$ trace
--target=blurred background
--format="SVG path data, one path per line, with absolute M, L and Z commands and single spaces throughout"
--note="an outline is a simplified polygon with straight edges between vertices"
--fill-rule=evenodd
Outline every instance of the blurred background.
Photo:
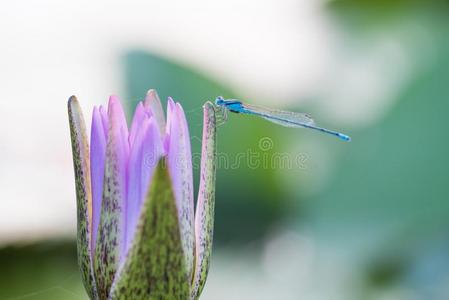
M 88 124 L 93 104 L 105 104 L 110 94 L 117 94 L 124 100 L 129 116 L 149 88 L 156 88 L 163 101 L 169 95 L 181 102 L 187 113 L 195 158 L 201 146 L 202 104 L 218 95 L 237 98 L 253 104 L 311 113 L 320 124 L 349 134 L 354 139 L 350 144 L 312 131 L 283 128 L 255 118 L 232 115 L 218 131 L 219 168 L 217 180 L 215 250 L 208 280 L 202 299 L 259 299 L 356 300 L 449 299 L 449 99 L 449 1 L 354 0 L 178 1 L 65 1 L 5 1 L 0 12 L 0 112 L 0 299 L 87 299 L 77 270 L 75 242 L 76 220 L 75 193 L 66 107 L 67 98 L 74 93 L 80 99 Z

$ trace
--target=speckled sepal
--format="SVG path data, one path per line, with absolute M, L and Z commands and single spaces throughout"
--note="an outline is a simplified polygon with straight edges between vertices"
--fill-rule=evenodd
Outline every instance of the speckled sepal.
M 120 103 L 116 97 L 111 97 L 109 102 L 108 113 L 109 125 L 104 174 L 104 182 L 100 221 L 98 230 L 94 260 L 94 270 L 98 295 L 100 300 L 106 300 L 108 298 L 112 284 L 121 261 L 124 250 L 126 213 L 126 172 L 128 153 L 128 131 L 126 127 L 126 123 Z
M 179 227 L 178 215 L 171 182 L 164 159 L 161 159 L 155 171 L 148 195 L 142 207 L 142 211 L 132 246 L 125 259 L 124 264 L 120 270 L 111 291 L 110 299 L 132 300 L 165 299 L 181 300 L 189 299 L 190 281 L 187 275 Z
M 77 243 L 78 263 L 81 273 L 83 283 L 90 299 L 94 300 L 98 299 L 95 284 L 90 246 L 91 242 L 91 232 L 92 208 L 90 168 L 89 147 L 87 139 L 85 123 L 80 106 L 75 96 L 71 96 L 68 102 L 68 110 L 72 149 L 73 160 L 75 175 L 75 180 L 77 203 Z
M 205 284 L 209 268 L 212 249 L 215 199 L 216 162 L 216 118 L 214 106 L 211 102 L 206 102 L 203 108 L 204 119 L 203 124 L 202 155 L 201 160 L 201 165 L 200 184 L 195 219 L 195 242 L 196 246 L 195 251 L 195 267 L 191 290 L 191 300 L 199 299 L 201 293 Z

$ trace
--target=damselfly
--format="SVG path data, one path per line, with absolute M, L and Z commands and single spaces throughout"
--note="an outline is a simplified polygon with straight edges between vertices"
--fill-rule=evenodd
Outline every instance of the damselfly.
M 351 141 L 350 137 L 341 133 L 317 126 L 312 118 L 308 114 L 266 108 L 245 104 L 238 100 L 232 99 L 226 100 L 220 96 L 215 99 L 215 105 L 222 110 L 224 119 L 225 121 L 227 118 L 227 112 L 239 113 L 257 116 L 279 125 L 287 127 L 294 127 L 298 128 L 300 127 L 312 129 L 336 136 L 345 141 Z

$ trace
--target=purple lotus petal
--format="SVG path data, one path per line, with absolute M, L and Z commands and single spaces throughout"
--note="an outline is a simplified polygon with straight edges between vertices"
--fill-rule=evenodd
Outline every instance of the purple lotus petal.
M 127 252 L 132 241 L 137 219 L 138 219 L 140 209 L 139 204 L 141 197 L 141 181 L 142 163 L 141 159 L 142 155 L 142 148 L 145 135 L 150 121 L 146 119 L 139 124 L 139 129 L 136 134 L 132 149 L 131 149 L 128 166 L 128 175 L 127 206 L 126 210 L 127 214 L 126 221 L 126 243 L 125 252 Z
M 175 118 L 175 109 L 176 105 L 171 97 L 168 97 L 167 106 L 167 118 L 166 129 L 164 139 L 164 149 L 167 154 L 169 151 L 170 137 L 170 133 L 172 126 L 172 119 Z
M 150 122 L 144 137 L 141 160 L 142 167 L 141 172 L 141 188 L 140 195 L 142 196 L 139 200 L 139 207 L 141 208 L 142 201 L 146 198 L 152 180 L 152 176 L 156 167 L 162 156 L 166 155 L 165 154 L 162 142 L 162 138 L 160 132 L 159 127 L 155 119 L 151 117 Z
M 132 123 L 129 134 L 129 143 L 130 147 L 133 147 L 134 141 L 136 137 L 138 131 L 144 120 L 149 118 L 152 114 L 151 109 L 147 107 L 144 107 L 143 103 L 139 102 L 136 108 L 132 122 Z
M 174 101 L 171 97 L 168 97 L 167 104 L 167 119 L 166 130 L 166 134 L 169 134 L 172 126 L 172 119 L 174 118 L 175 110 L 176 105 Z
M 94 107 L 92 116 L 90 157 L 91 173 L 92 197 L 92 240 L 91 251 L 93 252 L 95 248 L 98 228 L 100 220 L 101 206 L 103 192 L 104 170 L 105 161 L 106 141 L 105 130 L 103 127 L 102 117 L 98 108 Z
M 176 201 L 180 226 L 180 230 L 189 279 L 193 271 L 194 232 L 194 227 L 193 223 L 194 219 L 193 184 L 192 165 L 190 145 L 190 138 L 187 124 L 182 107 L 178 104 L 175 105 L 169 98 L 168 117 L 169 133 L 168 152 L 168 163 L 169 171 L 173 184 L 173 189 Z
M 133 118 L 132 119 L 131 126 L 129 130 L 129 136 L 128 138 L 131 151 L 135 140 L 141 125 L 142 124 L 145 117 L 145 113 L 144 108 L 142 102 L 139 102 L 136 107 Z
M 150 118 L 143 121 L 130 156 L 128 172 L 128 188 L 127 211 L 127 241 L 126 249 L 128 250 L 132 243 L 134 237 L 134 233 L 140 216 L 143 201 L 147 194 L 155 168 L 160 159 L 164 154 L 162 142 L 159 128 L 154 118 Z
M 106 138 L 106 142 L 107 140 L 107 139 L 109 127 L 108 113 L 106 108 L 102 105 L 99 108 L 99 112 L 101 117 L 102 125 L 103 123 L 104 134 Z
M 147 97 L 145 106 L 141 101 L 138 105 L 132 123 L 129 140 L 131 147 L 128 168 L 128 186 L 127 209 L 126 251 L 127 252 L 132 243 L 135 230 L 140 214 L 142 202 L 146 195 L 153 171 L 164 152 L 163 149 L 159 125 L 157 124 L 152 112 L 149 101 L 155 100 Z
M 152 89 L 148 91 L 144 101 L 144 106 L 150 108 L 152 112 L 161 134 L 162 135 L 165 133 L 166 125 L 164 113 L 160 99 L 157 93 L 154 89 Z
M 131 151 L 129 159 L 128 170 L 128 185 L 127 208 L 126 252 L 131 245 L 133 238 L 135 229 L 140 213 L 142 200 L 145 196 L 147 188 L 150 183 L 150 176 L 151 172 L 154 168 L 147 167 L 147 163 L 149 162 L 150 156 L 156 156 L 154 148 L 158 145 L 161 145 L 159 130 L 152 117 L 144 116 L 139 125 Z M 157 135 L 153 134 L 156 130 Z M 162 154 L 158 154 L 157 157 L 158 157 Z

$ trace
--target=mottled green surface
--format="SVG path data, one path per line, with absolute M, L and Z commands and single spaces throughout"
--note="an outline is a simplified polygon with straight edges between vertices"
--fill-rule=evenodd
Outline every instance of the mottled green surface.
M 189 299 L 189 279 L 187 275 L 180 235 L 177 211 L 168 170 L 164 167 L 165 163 L 161 159 L 155 172 L 148 196 L 145 202 L 132 247 L 123 268 L 119 274 L 118 281 L 114 283 L 111 299 L 133 300 L 146 299 L 171 299 L 176 300 Z
M 80 106 L 75 96 L 72 96 L 69 100 L 68 105 L 69 121 L 73 156 L 73 160 L 75 175 L 75 179 L 77 203 L 77 234 L 78 262 L 83 282 L 91 299 L 95 299 L 95 287 L 92 270 L 92 262 L 90 248 L 90 242 L 91 238 L 90 231 L 90 221 L 91 189 L 90 170 L 89 147 L 87 140 L 86 129 L 84 120 Z
M 198 299 L 204 287 L 209 269 L 212 247 L 214 223 L 215 195 L 216 167 L 216 156 L 217 152 L 216 143 L 216 119 L 214 107 L 212 103 L 206 102 L 203 108 L 204 115 L 203 128 L 203 139 L 201 165 L 200 185 L 195 218 L 195 235 L 196 253 L 195 268 L 191 291 L 191 299 Z

